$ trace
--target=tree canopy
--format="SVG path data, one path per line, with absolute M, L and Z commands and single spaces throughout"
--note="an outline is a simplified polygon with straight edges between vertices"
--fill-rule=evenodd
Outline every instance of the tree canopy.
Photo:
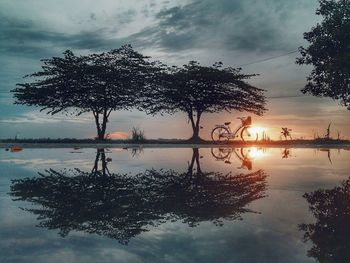
M 44 64 L 41 71 L 32 74 L 27 76 L 35 79 L 31 82 L 16 85 L 20 86 L 13 90 L 16 101 L 15 103 L 32 106 L 32 105 L 41 107 L 41 110 L 47 110 L 47 114 L 55 114 L 59 112 L 73 112 L 79 115 L 85 112 L 92 112 L 94 116 L 98 135 L 98 139 L 105 139 L 106 127 L 111 112 L 115 110 L 126 110 L 136 106 L 138 102 L 139 92 L 149 84 L 154 77 L 155 70 L 154 63 L 149 62 L 148 58 L 137 52 L 129 45 L 125 45 L 120 48 L 106 52 L 81 56 L 76 56 L 73 52 L 68 50 L 63 53 L 63 57 L 54 57 L 50 59 L 42 60 Z
M 310 43 L 307 48 L 301 47 L 299 49 L 302 57 L 297 59 L 298 64 L 312 65 L 314 67 L 307 79 L 308 83 L 302 90 L 303 93 L 309 93 L 316 96 L 322 96 L 331 98 L 339 101 L 350 110 L 350 0 L 319 0 L 320 6 L 316 13 L 323 17 L 323 21 L 319 23 L 308 32 L 304 33 L 304 38 Z
M 177 112 L 185 112 L 190 120 L 193 131 L 192 139 L 199 139 L 200 120 L 203 113 L 211 113 L 225 111 L 245 111 L 260 115 L 265 111 L 265 102 L 264 90 L 254 87 L 245 81 L 256 75 L 241 74 L 241 69 L 235 69 L 230 67 L 224 68 L 220 62 L 210 66 L 201 66 L 198 62 L 192 61 L 182 67 L 169 67 L 158 62 L 150 62 L 148 58 L 133 50 L 130 45 L 125 45 L 120 48 L 106 52 L 81 56 L 76 56 L 73 52 L 68 50 L 63 53 L 64 57 L 55 57 L 43 60 L 42 70 L 27 76 L 32 78 L 31 82 L 17 84 L 17 88 L 13 90 L 15 99 L 15 103 L 32 106 L 38 106 L 49 114 L 56 114 L 60 112 L 80 114 L 92 111 L 96 124 L 98 139 L 105 139 L 107 123 L 111 112 L 117 110 L 127 110 L 133 108 L 144 110 L 148 113 L 155 114 L 162 111 L 171 114 Z
M 350 178 L 341 182 L 341 185 L 331 189 L 321 189 L 310 193 L 306 193 L 303 197 L 307 200 L 310 209 L 316 220 L 316 222 L 311 224 L 303 224 L 299 226 L 300 230 L 304 231 L 304 238 L 305 242 L 311 240 L 313 243 L 313 247 L 308 251 L 308 255 L 318 260 L 318 262 L 350 262 Z
M 157 86 L 153 87 L 145 97 L 147 98 L 143 103 L 143 107 L 149 113 L 154 114 L 158 112 L 162 112 L 172 114 L 176 112 L 182 112 L 186 113 L 192 126 L 193 134 L 192 139 L 199 139 L 200 120 L 203 113 L 212 113 L 225 111 L 229 112 L 234 111 L 245 111 L 260 115 L 265 111 L 265 102 L 264 90 L 254 87 L 245 81 L 256 75 L 248 75 L 241 73 L 241 69 L 235 69 L 230 67 L 224 68 L 220 62 L 210 66 L 201 66 L 197 61 L 191 61 L 182 67 L 173 67 L 166 70 L 159 81 Z

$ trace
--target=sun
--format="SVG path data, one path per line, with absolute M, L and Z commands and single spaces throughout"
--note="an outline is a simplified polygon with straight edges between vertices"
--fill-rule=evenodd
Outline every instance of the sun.
M 264 131 L 265 133 L 267 129 L 263 127 L 257 126 L 251 126 L 249 129 L 249 131 L 253 136 L 257 134 L 261 135 Z
M 249 131 L 252 133 L 260 133 L 266 130 L 266 128 L 258 126 L 253 126 L 249 128 Z

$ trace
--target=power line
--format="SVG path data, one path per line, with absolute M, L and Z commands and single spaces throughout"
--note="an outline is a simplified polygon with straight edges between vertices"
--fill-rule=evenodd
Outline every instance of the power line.
M 295 51 L 290 51 L 290 52 L 274 56 L 259 60 L 236 66 L 237 67 L 241 67 L 254 64 L 260 63 L 271 60 L 281 57 L 285 56 L 298 52 L 298 50 L 293 50 Z

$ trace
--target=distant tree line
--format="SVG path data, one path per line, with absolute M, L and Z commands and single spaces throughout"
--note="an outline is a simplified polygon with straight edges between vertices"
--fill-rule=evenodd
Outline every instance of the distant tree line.
M 203 114 L 227 111 L 247 111 L 261 116 L 265 110 L 266 99 L 263 90 L 255 87 L 245 82 L 255 74 L 243 74 L 240 68 L 223 67 L 222 63 L 216 63 L 211 66 L 201 66 L 197 61 L 191 61 L 182 67 L 170 67 L 157 61 L 152 61 L 147 57 L 134 50 L 130 45 L 125 45 L 120 48 L 105 52 L 79 56 L 68 50 L 63 53 L 63 57 L 56 57 L 42 60 L 43 64 L 41 71 L 25 76 L 31 78 L 29 82 L 17 84 L 18 87 L 12 90 L 17 104 L 37 106 L 48 113 L 53 115 L 61 112 L 78 115 L 88 112 L 93 114 L 99 140 L 105 140 L 108 120 L 112 111 L 137 109 L 153 115 L 159 113 L 173 114 L 177 112 L 182 112 L 186 114 L 191 124 L 193 134 L 191 139 L 199 140 L 200 121 Z

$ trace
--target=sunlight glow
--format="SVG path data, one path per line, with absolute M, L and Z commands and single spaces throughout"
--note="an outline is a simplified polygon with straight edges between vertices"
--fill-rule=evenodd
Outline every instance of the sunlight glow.
M 111 133 L 110 132 L 109 137 L 112 139 L 127 139 L 129 138 L 129 134 L 127 132 L 117 131 L 116 131 Z
M 247 155 L 249 159 L 254 159 L 263 157 L 265 155 L 265 151 L 264 153 L 263 149 L 259 149 L 255 147 L 251 147 L 253 148 L 249 148 Z
M 263 132 L 267 130 L 266 128 L 257 126 L 253 126 L 249 128 L 249 132 L 254 135 L 255 134 L 259 134 L 259 135 Z

